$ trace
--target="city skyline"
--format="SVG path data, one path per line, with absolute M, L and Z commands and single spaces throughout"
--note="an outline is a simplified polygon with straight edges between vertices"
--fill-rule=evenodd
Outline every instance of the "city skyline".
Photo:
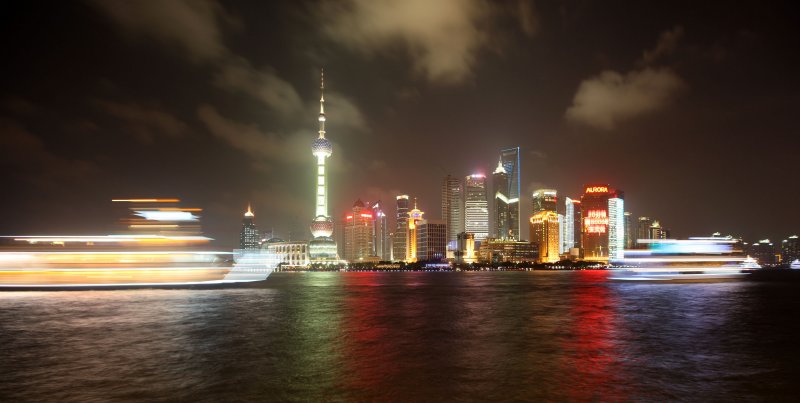
M 110 233 L 116 218 L 106 200 L 116 197 L 179 197 L 204 208 L 205 233 L 226 247 L 238 244 L 243 204 L 251 202 L 260 226 L 288 238 L 291 232 L 303 232 L 314 213 L 313 167 L 307 152 L 314 139 L 319 67 L 326 68 L 326 98 L 336 117 L 329 126 L 337 152 L 330 158 L 328 215 L 336 219 L 358 198 L 394 203 L 396 195 L 412 194 L 432 219 L 440 219 L 442 177 L 493 173 L 499 150 L 520 146 L 520 219 L 525 234 L 532 190 L 553 188 L 563 197 L 579 198 L 584 183 L 608 183 L 625 190 L 625 210 L 637 217 L 654 217 L 679 238 L 718 231 L 754 240 L 767 238 L 779 241 L 795 233 L 800 217 L 789 205 L 800 196 L 791 181 L 797 128 L 793 113 L 798 84 L 792 73 L 797 63 L 787 53 L 798 41 L 784 5 L 776 4 L 731 9 L 704 3 L 688 16 L 679 6 L 661 5 L 642 23 L 627 17 L 612 26 L 624 9 L 641 10 L 645 6 L 630 2 L 607 5 L 580 3 L 561 5 L 520 2 L 505 6 L 469 1 L 424 10 L 427 14 L 460 27 L 463 42 L 443 54 L 431 37 L 444 34 L 433 27 L 427 36 L 419 34 L 413 19 L 397 18 L 386 32 L 372 32 L 362 22 L 371 16 L 359 1 L 349 11 L 311 1 L 294 4 L 258 4 L 175 1 L 174 7 L 153 12 L 154 5 L 131 3 L 119 9 L 102 2 L 53 4 L 48 15 L 38 13 L 35 4 L 11 4 L 3 17 L 6 70 L 0 102 L 4 181 L 14 191 L 6 197 L 0 218 L 5 234 Z M 779 206 L 764 215 L 743 214 L 750 205 L 742 191 Z M 190 34 L 170 30 L 162 21 L 190 21 L 197 29 Z M 623 89 L 645 107 L 613 102 Z M 593 108 L 598 98 L 621 109 Z M 422 12 L 409 2 L 404 16 Z M 650 93 L 636 92 L 640 85 L 650 85 Z M 495 42 L 472 36 L 475 29 Z M 352 21 L 350 35 L 341 21 Z

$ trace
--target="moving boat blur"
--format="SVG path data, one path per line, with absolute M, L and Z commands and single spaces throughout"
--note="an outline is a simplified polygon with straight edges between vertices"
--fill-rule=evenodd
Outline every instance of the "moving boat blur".
M 109 288 L 222 285 L 266 280 L 276 266 L 257 251 L 227 252 L 202 250 L 212 239 L 202 235 L 199 224 L 199 209 L 176 207 L 177 199 L 127 199 L 113 201 L 129 205 L 130 215 L 123 220 L 127 227 L 124 234 L 91 236 L 0 236 L 0 289 Z
M 760 267 L 754 259 L 744 256 L 737 240 L 729 237 L 697 237 L 686 240 L 658 239 L 637 241 L 648 245 L 648 249 L 625 250 L 625 258 L 611 261 L 610 268 L 613 272 L 611 278 L 617 280 L 650 281 L 672 281 L 676 282 L 728 280 L 737 279 Z

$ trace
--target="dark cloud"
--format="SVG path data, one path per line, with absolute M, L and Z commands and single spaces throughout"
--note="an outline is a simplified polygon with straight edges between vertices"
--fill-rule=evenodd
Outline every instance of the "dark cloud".
M 122 130 L 132 134 L 145 143 L 152 143 L 157 137 L 167 137 L 176 138 L 184 136 L 189 130 L 188 125 L 177 117 L 165 112 L 161 108 L 149 107 L 133 103 L 122 103 L 104 100 L 97 100 L 96 105 L 109 115 L 119 120 L 119 126 Z M 96 129 L 95 124 L 81 125 L 82 128 L 91 130 Z

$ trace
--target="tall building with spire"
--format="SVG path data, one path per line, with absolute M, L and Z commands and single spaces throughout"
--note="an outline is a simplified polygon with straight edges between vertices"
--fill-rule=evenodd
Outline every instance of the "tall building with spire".
M 414 208 L 408 212 L 406 239 L 406 249 L 405 262 L 409 263 L 417 261 L 419 257 L 418 254 L 418 225 L 423 219 L 422 217 L 424 213 L 417 208 L 416 198 L 414 204 Z
M 334 224 L 328 213 L 328 189 L 326 163 L 326 159 L 332 155 L 332 144 L 326 137 L 325 125 L 326 119 L 324 107 L 324 71 L 321 71 L 321 89 L 318 138 L 313 142 L 312 153 L 316 159 L 316 189 L 315 196 L 316 202 L 315 217 L 312 221 L 310 228 L 313 238 L 309 243 L 309 253 L 311 262 L 338 261 L 336 242 L 331 238 L 334 230 Z
M 242 221 L 242 227 L 240 233 L 240 243 L 239 248 L 246 250 L 259 249 L 259 233 L 254 222 L 254 214 L 249 204 L 247 210 L 244 214 L 244 217 Z

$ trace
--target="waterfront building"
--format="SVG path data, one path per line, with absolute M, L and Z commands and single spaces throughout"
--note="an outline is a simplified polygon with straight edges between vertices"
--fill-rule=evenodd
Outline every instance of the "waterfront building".
M 584 186 L 584 193 L 581 198 L 582 238 L 583 259 L 591 261 L 608 262 L 610 248 L 616 252 L 619 247 L 619 240 L 622 239 L 622 246 L 624 250 L 624 206 L 622 202 L 623 196 L 621 191 L 612 188 L 606 184 L 592 184 Z M 609 234 L 610 216 L 609 211 L 611 199 L 620 199 L 613 203 L 615 224 L 613 224 L 615 233 L 613 237 L 615 244 L 610 247 L 610 238 Z
M 259 242 L 260 238 L 259 233 L 254 222 L 254 215 L 249 204 L 246 213 L 245 211 L 240 234 L 240 241 L 239 248 L 243 250 L 251 250 L 260 248 Z
M 409 195 L 400 195 L 396 197 L 396 229 L 393 235 L 393 246 L 392 261 L 403 261 L 406 259 L 408 223 L 409 201 Z
M 443 220 L 433 220 L 425 219 L 418 222 L 416 226 L 417 259 L 423 261 L 440 261 L 444 260 L 446 256 L 447 238 L 447 226 Z
M 746 249 L 747 255 L 757 260 L 760 265 L 765 266 L 772 266 L 778 263 L 778 252 L 772 242 L 768 239 L 763 239 L 751 244 Z
M 800 242 L 797 235 L 793 235 L 782 241 L 781 246 L 781 262 L 787 264 L 791 264 L 795 260 L 800 259 Z
M 447 238 L 448 244 L 457 242 L 457 235 L 463 231 L 464 220 L 463 215 L 462 186 L 459 179 L 448 174 L 443 180 L 442 189 L 442 218 L 447 226 Z
M 625 249 L 633 249 L 635 243 L 634 230 L 632 220 L 632 214 L 626 210 L 624 213 L 624 223 L 625 245 Z
M 371 211 L 374 218 L 374 248 L 373 255 L 377 256 L 380 260 L 391 260 L 391 239 L 386 215 L 383 210 L 381 201 L 371 204 Z
M 316 159 L 316 165 L 315 196 L 316 200 L 315 217 L 311 223 L 310 228 L 313 238 L 309 243 L 309 252 L 311 261 L 317 263 L 338 262 L 337 244 L 331 237 L 334 231 L 334 224 L 328 213 L 328 196 L 329 192 L 327 178 L 326 159 L 332 155 L 332 144 L 326 137 L 325 125 L 326 117 L 324 106 L 324 73 L 321 73 L 321 90 L 320 109 L 318 120 L 319 124 L 318 137 L 312 145 L 312 153 Z
M 568 197 L 565 197 L 565 210 L 564 228 L 562 240 L 563 248 L 568 253 L 572 248 L 576 247 L 575 237 L 575 230 L 580 228 L 579 218 L 576 226 L 576 210 L 580 211 L 579 207 L 576 209 L 576 201 Z
M 309 242 L 301 241 L 288 241 L 278 238 L 272 238 L 262 243 L 261 248 L 262 252 L 266 252 L 268 261 L 276 262 L 284 269 L 300 269 L 307 268 L 310 262 L 309 249 Z
M 514 237 L 511 231 L 511 222 L 509 208 L 509 203 L 514 202 L 508 197 L 509 187 L 509 177 L 504 168 L 501 159 L 498 163 L 498 165 L 493 174 L 492 179 L 493 192 L 494 198 L 493 202 L 492 227 L 491 229 L 493 238 L 504 239 L 509 239 Z
M 539 255 L 538 249 L 537 245 L 531 242 L 511 240 L 509 239 L 488 239 L 481 243 L 478 252 L 478 258 L 481 262 L 494 263 L 502 263 L 506 262 L 515 263 L 532 263 L 536 261 Z
M 488 237 L 489 225 L 489 218 L 486 182 L 485 176 L 480 174 L 474 174 L 466 177 L 464 186 L 465 200 L 465 222 L 464 227 L 466 232 L 474 234 L 476 241 L 482 241 Z
M 554 211 L 549 211 L 545 210 L 534 214 L 530 219 L 530 239 L 532 243 L 537 245 L 538 253 L 538 261 L 544 263 L 556 262 L 560 260 L 560 242 L 559 238 L 560 232 L 558 214 Z
M 558 219 L 559 231 L 559 254 L 562 255 L 569 253 L 569 248 L 566 244 L 565 240 L 566 236 L 566 223 L 565 214 L 557 214 Z
M 650 228 L 655 220 L 649 217 L 643 216 L 638 217 L 636 230 L 635 233 L 636 238 L 633 241 L 633 248 L 647 248 L 647 244 L 641 244 L 637 242 L 640 239 L 650 239 Z
M 476 262 L 476 254 L 474 234 L 463 232 L 457 235 L 457 245 L 456 252 L 454 253 L 456 262 L 469 264 Z
M 619 197 L 614 197 L 609 199 L 608 204 L 608 216 L 609 220 L 608 231 L 609 240 L 608 251 L 608 255 L 610 259 L 620 259 L 624 258 L 625 239 L 625 229 L 624 200 Z
M 538 189 L 532 193 L 532 215 L 542 211 L 557 211 L 557 191 L 554 189 Z
M 565 214 L 568 220 L 571 216 L 571 228 L 568 226 L 567 233 L 567 242 L 570 244 L 569 249 L 571 250 L 575 248 L 580 249 L 581 247 L 582 222 L 581 217 L 581 209 L 580 200 L 565 197 Z
M 416 262 L 418 259 L 418 225 L 422 218 L 424 212 L 420 211 L 417 207 L 416 199 L 415 198 L 414 208 L 408 212 L 406 236 L 406 241 L 405 262 L 410 263 Z
M 522 233 L 522 222 L 520 212 L 521 185 L 520 166 L 520 147 L 513 147 L 501 150 L 500 156 L 500 160 L 508 177 L 508 192 L 506 194 L 508 198 L 509 238 L 519 240 Z
M 372 210 L 368 207 L 359 199 L 353 205 L 352 210 L 346 214 L 344 228 L 344 259 L 351 263 L 364 261 L 366 259 L 371 259 L 376 257 L 374 253 L 375 229 L 375 217 Z
M 659 221 L 653 220 L 648 230 L 647 239 L 668 239 L 669 237 L 668 230 L 664 229 L 661 225 Z

